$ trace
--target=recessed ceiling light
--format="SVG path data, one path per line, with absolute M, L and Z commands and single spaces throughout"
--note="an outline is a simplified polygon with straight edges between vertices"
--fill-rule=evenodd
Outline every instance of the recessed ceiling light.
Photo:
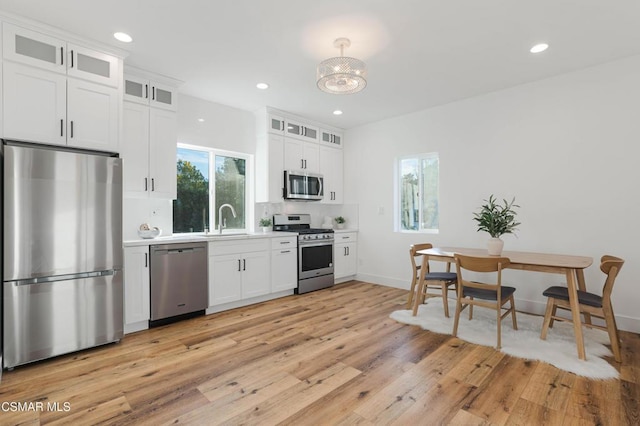
M 206 120 L 203 118 L 198 118 L 198 120 L 197 118 L 198 122 L 203 122 Z
M 129 43 L 133 40 L 131 36 L 128 34 L 121 32 L 117 32 L 113 34 L 114 38 L 115 38 L 120 41 L 125 43 Z
M 344 113 L 340 110 L 336 110 L 332 112 L 334 113 L 332 114 L 337 115 L 341 115 Z
M 530 50 L 531 53 L 539 53 L 545 51 L 549 46 L 549 45 L 545 43 L 541 43 L 533 46 Z
M 266 83 L 260 83 L 256 84 L 256 86 L 258 89 L 264 90 L 269 88 L 269 85 Z

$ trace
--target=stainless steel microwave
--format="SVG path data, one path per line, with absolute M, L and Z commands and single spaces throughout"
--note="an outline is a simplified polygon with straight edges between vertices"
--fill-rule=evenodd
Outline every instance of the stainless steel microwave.
M 323 199 L 323 176 L 319 174 L 290 171 L 284 171 L 284 193 L 283 195 L 285 200 L 300 200 L 315 201 Z

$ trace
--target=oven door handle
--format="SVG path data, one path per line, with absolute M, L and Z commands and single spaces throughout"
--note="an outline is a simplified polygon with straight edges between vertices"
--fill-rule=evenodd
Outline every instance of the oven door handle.
M 324 240 L 326 241 L 322 241 L 310 243 L 304 242 L 306 243 L 299 243 L 299 248 L 311 247 L 326 246 L 334 246 L 333 241 L 328 241 Z

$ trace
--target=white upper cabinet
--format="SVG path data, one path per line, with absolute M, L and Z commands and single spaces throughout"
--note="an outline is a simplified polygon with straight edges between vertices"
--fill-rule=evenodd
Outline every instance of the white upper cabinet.
M 319 127 L 308 126 L 296 121 L 290 120 L 286 120 L 285 126 L 285 132 L 286 136 L 297 138 L 302 140 L 318 142 Z
M 119 80 L 120 76 L 119 71 L 119 61 L 116 57 L 72 44 L 68 44 L 67 75 L 114 87 L 118 87 Z
M 321 145 L 320 148 L 320 172 L 324 178 L 324 197 L 321 202 L 327 204 L 341 204 L 344 202 L 343 189 L 343 151 L 334 147 Z
M 320 142 L 331 145 L 335 147 L 342 148 L 342 141 L 343 137 L 341 133 L 323 129 L 320 129 Z
M 284 166 L 285 170 L 297 170 L 312 173 L 319 173 L 319 145 L 316 143 L 307 142 L 286 137 L 284 143 Z
M 29 30 L 6 23 L 3 23 L 3 58 L 60 73 L 66 73 L 67 64 L 65 62 L 66 42 L 50 36 L 37 32 Z
M 285 118 L 272 114 L 268 114 L 267 117 L 268 121 L 267 123 L 268 131 L 271 133 L 279 134 L 281 135 L 285 133 Z
M 283 194 L 284 178 L 283 171 L 285 170 L 284 161 L 284 137 L 276 134 L 267 134 L 269 135 L 257 137 L 256 146 L 256 157 L 255 168 L 256 174 L 255 178 L 256 182 L 256 202 L 270 202 L 275 203 L 283 201 Z
M 5 62 L 3 71 L 3 112 L 4 138 L 11 139 L 48 143 L 59 145 L 66 145 L 66 76 L 20 64 Z
M 178 81 L 156 75 L 143 70 L 127 67 L 127 73 L 124 77 L 124 95 L 122 141 L 122 155 L 124 166 L 124 196 L 131 198 L 146 198 L 175 199 L 177 195 L 176 169 L 177 129 L 176 97 Z M 158 84 L 159 79 L 168 83 Z
M 177 196 L 177 171 L 176 167 L 177 147 L 177 118 L 176 113 L 168 111 L 158 110 L 150 108 L 150 121 L 149 119 L 150 131 L 149 167 L 150 183 L 149 194 L 152 198 L 175 199 Z
M 122 156 L 124 165 L 123 170 L 123 183 L 125 196 L 132 198 L 153 198 L 172 199 L 176 198 L 176 171 L 177 129 L 177 118 L 174 112 L 151 108 L 135 103 L 125 102 L 123 110 L 123 127 Z
M 112 150 L 118 146 L 118 105 L 119 101 L 118 92 L 116 88 L 93 84 L 82 80 L 69 79 L 67 83 L 67 145 L 72 146 L 108 151 Z
M 66 74 L 70 76 L 95 82 L 118 88 L 119 80 L 119 61 L 117 57 L 80 46 L 40 33 L 6 23 L 3 26 L 3 55 L 5 59 L 22 63 L 55 72 Z
M 3 134 L 5 138 L 115 152 L 119 150 L 119 113 L 121 97 L 119 90 L 122 75 L 121 58 L 80 46 L 40 32 L 3 22 L 3 101 L 2 116 L 4 124 Z
M 343 189 L 343 134 L 324 125 L 268 107 L 256 112 L 256 202 L 282 202 L 283 175 L 284 169 L 304 173 L 321 173 L 324 177 L 324 197 L 322 203 L 342 204 L 344 200 Z
M 177 94 L 176 88 L 161 84 L 151 80 L 131 75 L 125 75 L 124 82 L 124 100 L 174 111 L 177 111 Z

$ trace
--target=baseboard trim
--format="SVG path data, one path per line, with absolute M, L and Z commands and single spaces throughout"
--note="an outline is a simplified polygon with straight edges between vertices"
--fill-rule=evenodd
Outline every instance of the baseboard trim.
M 394 278 L 368 274 L 358 273 L 356 277 L 357 280 L 389 287 L 408 290 L 410 285 L 410 281 L 400 280 Z M 534 301 L 515 298 L 516 306 L 518 311 L 540 315 L 544 315 L 546 305 L 546 301 Z M 637 318 L 616 314 L 616 322 L 619 330 L 636 333 L 640 333 L 640 318 Z

